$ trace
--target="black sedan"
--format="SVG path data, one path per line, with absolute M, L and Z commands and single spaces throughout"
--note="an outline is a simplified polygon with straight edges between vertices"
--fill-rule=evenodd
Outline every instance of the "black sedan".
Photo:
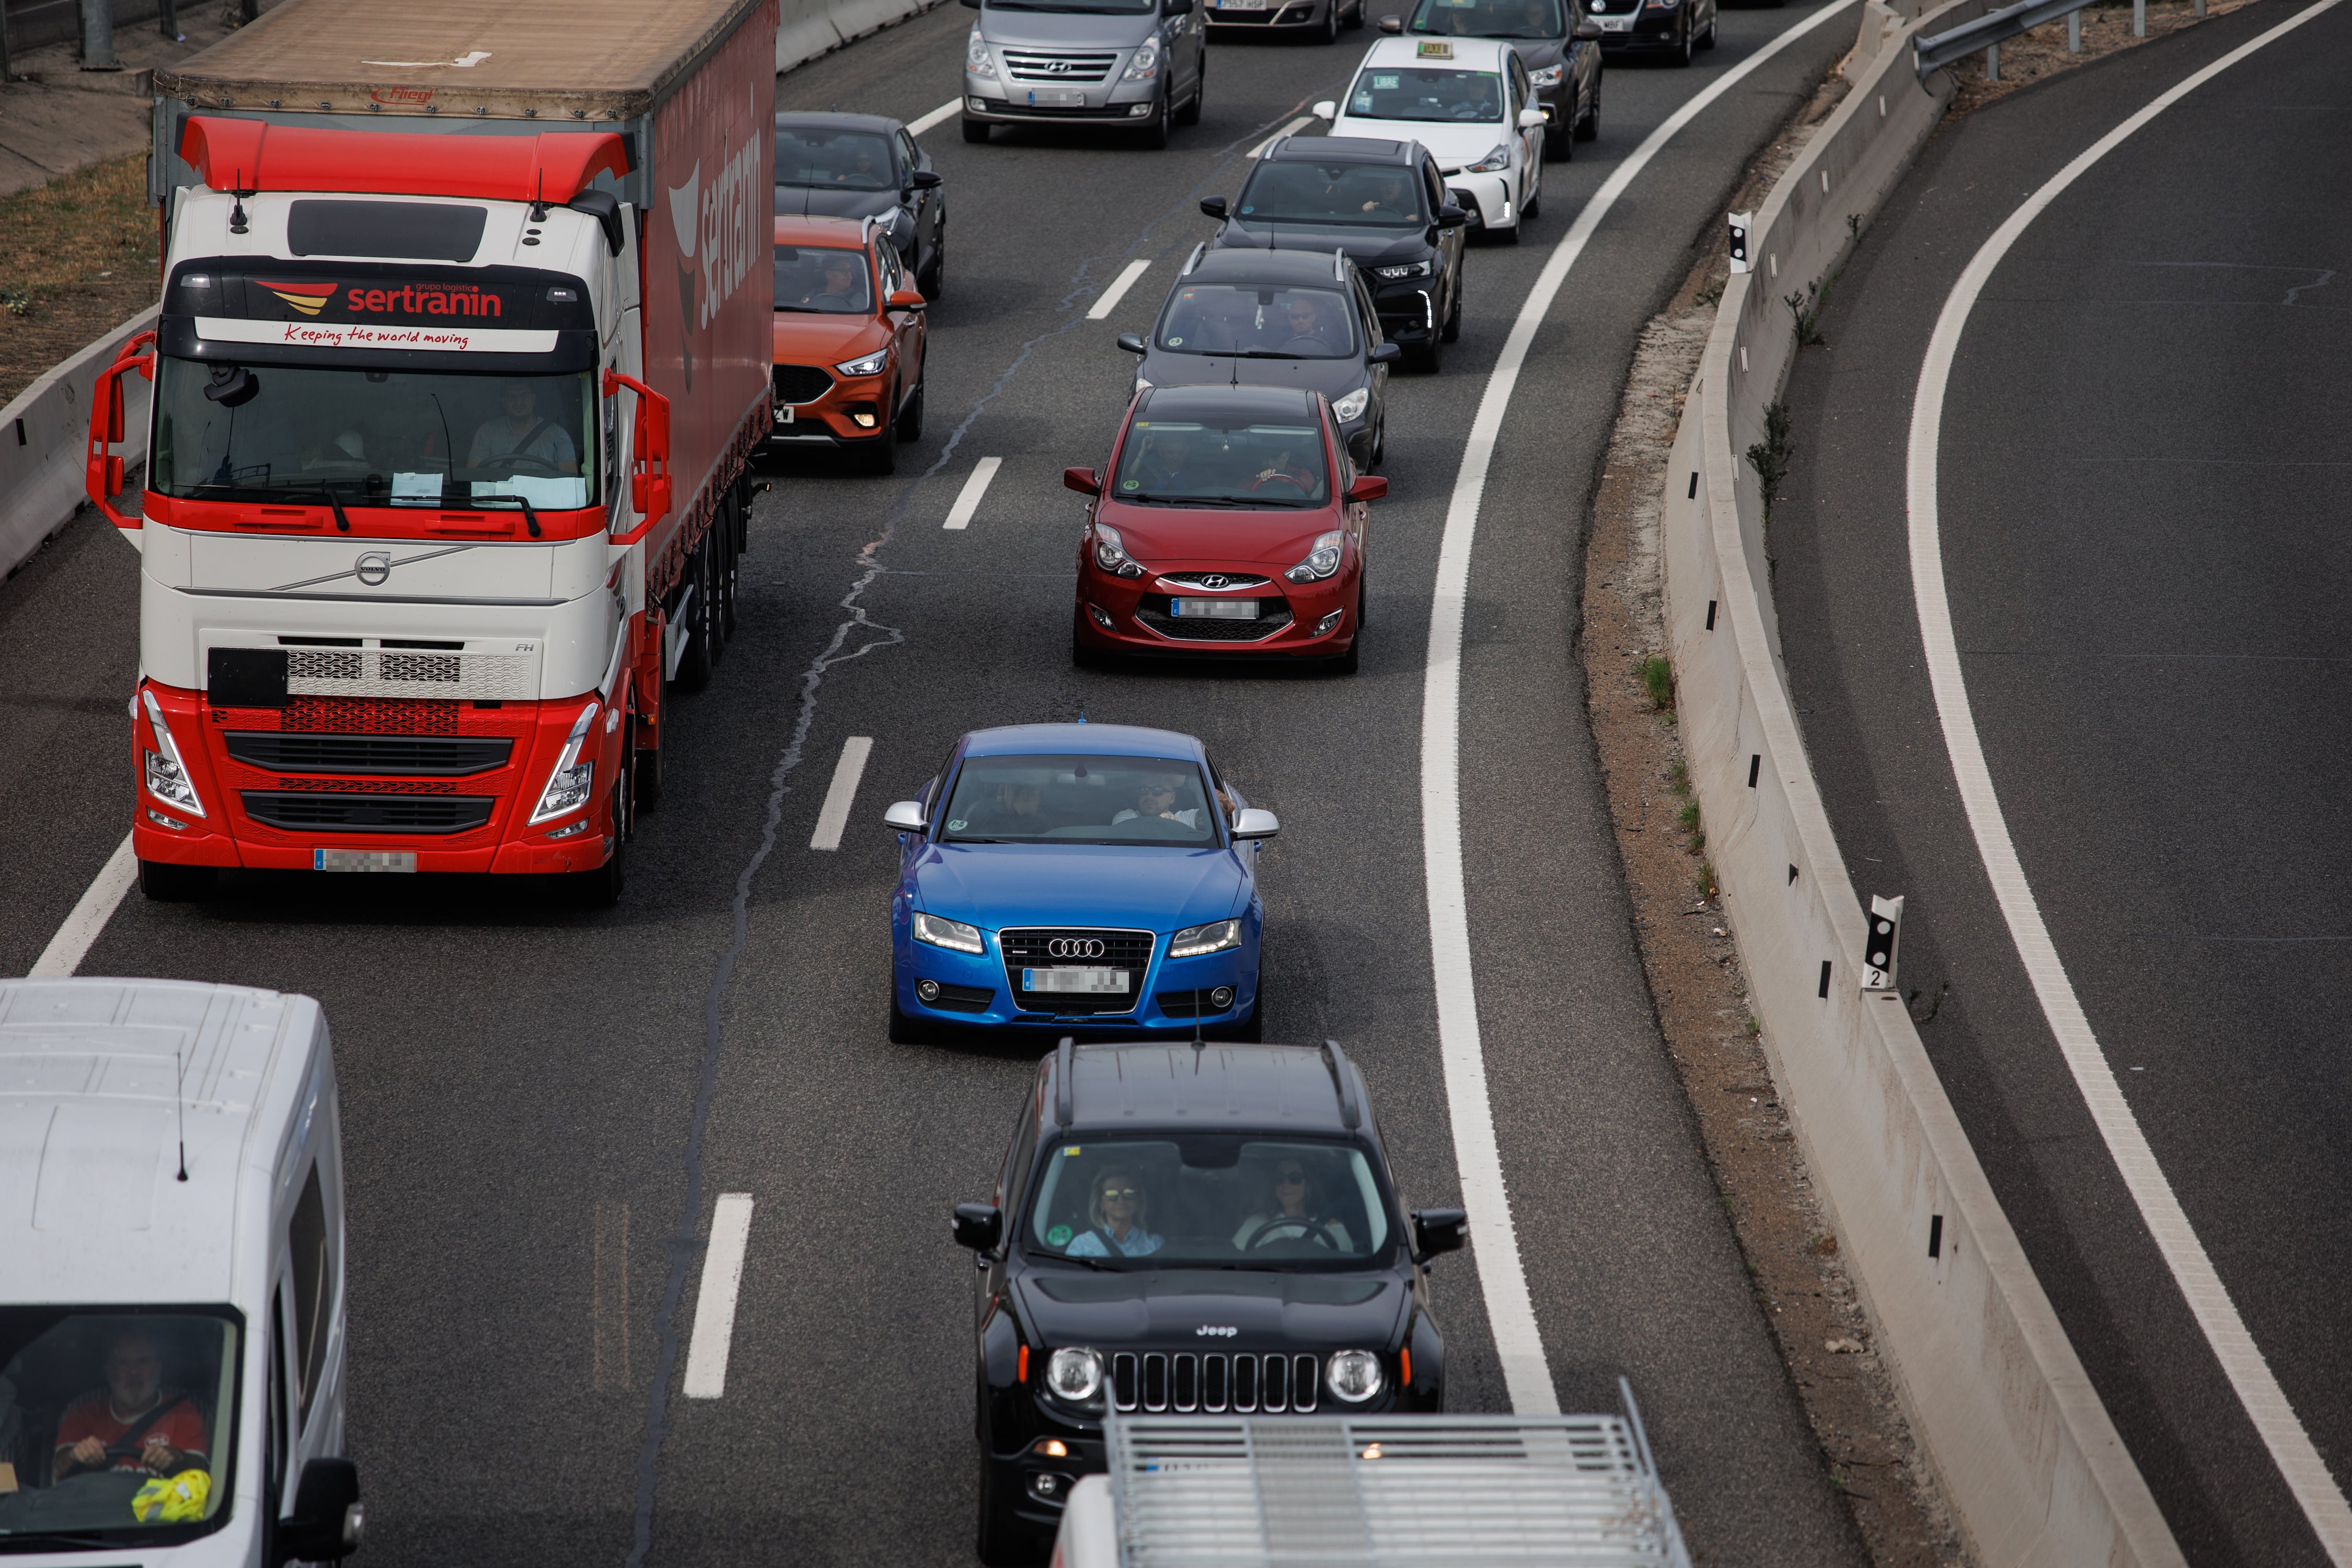
M 1547 118 L 1544 152 L 1547 161 L 1566 161 L 1572 156 L 1573 143 L 1596 138 L 1600 121 L 1602 26 L 1581 16 L 1581 0 L 1420 0 L 1409 16 L 1384 16 L 1380 26 L 1383 33 L 1507 39 L 1528 72 L 1537 104 Z
M 813 216 L 880 219 L 895 244 L 904 269 L 929 300 L 943 293 L 946 205 L 941 176 L 931 168 L 931 160 L 899 121 L 878 116 L 826 112 L 786 112 L 775 114 L 774 213 L 779 216 Z
M 1422 371 L 1440 368 L 1443 343 L 1457 338 L 1461 317 L 1465 211 L 1448 202 L 1435 161 L 1419 142 L 1353 138 L 1293 136 L 1276 141 L 1253 166 L 1239 198 L 1209 197 L 1200 204 L 1203 212 L 1223 221 L 1210 246 L 1212 255 L 1240 250 L 1346 253 L 1370 286 L 1381 331 Z
M 1105 1469 L 1103 1423 L 1108 1411 L 1257 1414 L 1271 1416 L 1441 1412 L 1444 1396 L 1444 1338 L 1431 1313 L 1424 1276 L 1431 1256 L 1463 1245 L 1462 1210 L 1408 1211 L 1393 1184 L 1363 1077 L 1340 1049 L 1227 1045 L 1075 1046 L 1067 1040 L 1041 1063 L 990 1201 L 958 1206 L 954 1234 L 979 1259 L 973 1280 L 981 1474 L 978 1543 L 983 1562 L 1043 1561 L 1076 1478 Z
M 1602 31 L 1601 44 L 1609 55 L 1643 53 L 1663 55 L 1672 65 L 1689 66 L 1696 49 L 1711 48 L 1717 40 L 1717 0 L 1587 0 L 1591 16 Z
M 1150 339 L 1121 333 L 1118 345 L 1140 356 L 1135 388 L 1236 384 L 1294 388 L 1320 394 L 1329 401 L 1349 455 L 1360 470 L 1375 468 L 1384 455 L 1384 395 L 1389 365 L 1401 357 L 1401 350 L 1385 340 L 1370 291 L 1357 267 L 1339 251 L 1211 251 L 1197 247 L 1172 287 Z

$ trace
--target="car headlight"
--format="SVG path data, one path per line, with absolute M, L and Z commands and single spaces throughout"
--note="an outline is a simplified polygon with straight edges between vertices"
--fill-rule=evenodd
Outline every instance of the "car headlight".
M 1131 58 L 1123 75 L 1123 79 L 1132 81 L 1150 79 L 1155 76 L 1160 62 L 1160 46 L 1157 37 L 1145 39 Z
M 1507 170 L 1510 164 L 1510 151 L 1507 144 L 1498 144 L 1478 162 L 1466 166 L 1468 172 L 1496 172 Z
M 1101 1355 L 1091 1348 L 1066 1348 L 1054 1351 L 1047 1362 L 1045 1382 L 1049 1390 L 1058 1397 L 1074 1404 L 1082 1404 L 1093 1398 L 1102 1389 L 1103 1365 Z
M 997 73 L 988 47 L 978 27 L 974 26 L 968 39 L 966 68 L 968 73 L 978 77 L 993 78 Z
M 1343 530 L 1324 532 L 1317 538 L 1309 553 L 1304 560 L 1286 570 L 1284 575 L 1292 583 L 1306 584 L 1328 579 L 1335 574 L 1339 566 L 1345 535 Z
M 579 809 L 588 802 L 593 788 L 594 767 L 593 759 L 583 760 L 580 755 L 600 705 L 592 700 L 583 709 L 571 730 L 530 819 L 532 826 Z
M 1431 261 L 1425 259 L 1417 262 L 1376 267 L 1371 269 L 1376 276 L 1385 280 L 1402 280 L 1431 276 L 1434 269 Z
M 1126 553 L 1122 536 L 1115 528 L 1097 522 L 1094 526 L 1093 554 L 1096 563 L 1101 570 L 1126 578 L 1139 578 L 1144 574 L 1144 568 Z
M 1171 938 L 1169 954 L 1171 958 L 1198 956 L 1235 948 L 1240 943 L 1241 920 L 1234 918 L 1179 930 Z
M 985 952 L 980 931 L 973 925 L 917 911 L 912 918 L 912 931 L 916 941 L 951 950 L 977 954 Z
M 1556 64 L 1549 67 L 1537 68 L 1529 72 L 1529 83 L 1536 88 L 1556 87 L 1562 81 L 1564 68 L 1563 65 Z
M 1336 417 L 1343 422 L 1355 420 L 1364 414 L 1369 399 L 1369 386 L 1349 394 L 1334 403 L 1333 411 Z
M 887 347 L 871 354 L 854 360 L 837 363 L 835 368 L 842 374 L 851 376 L 864 376 L 878 374 L 887 363 L 890 350 Z
M 1336 1352 L 1328 1358 L 1326 1373 L 1327 1386 L 1335 1397 L 1350 1404 L 1361 1404 L 1377 1396 L 1384 1387 L 1385 1378 L 1380 1357 L 1370 1351 L 1351 1349 Z
M 206 815 L 160 706 L 152 690 L 142 688 L 142 694 L 155 742 L 162 750 L 144 752 L 144 779 L 149 794 L 199 818 Z

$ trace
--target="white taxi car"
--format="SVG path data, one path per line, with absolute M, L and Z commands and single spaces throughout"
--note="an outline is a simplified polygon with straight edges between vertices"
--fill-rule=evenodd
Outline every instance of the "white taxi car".
M 1465 37 L 1443 38 L 1407 36 L 1381 38 L 1368 50 L 1345 100 L 1318 102 L 1313 112 L 1330 122 L 1329 135 L 1421 142 L 1435 157 L 1451 198 L 1470 214 L 1470 226 L 1515 243 L 1522 221 L 1538 212 L 1545 117 L 1536 103 L 1527 69 L 1507 40 Z

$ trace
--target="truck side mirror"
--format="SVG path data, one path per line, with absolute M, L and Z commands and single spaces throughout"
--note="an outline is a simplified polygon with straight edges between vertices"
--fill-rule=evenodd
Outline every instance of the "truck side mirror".
M 1466 1215 L 1461 1209 L 1425 1209 L 1412 1212 L 1417 1263 L 1438 1254 L 1459 1250 L 1465 1242 Z
M 271 1556 L 273 1568 L 290 1562 L 324 1562 L 342 1559 L 362 1544 L 364 1518 L 355 1464 L 347 1458 L 322 1458 L 308 1460 L 301 1470 L 293 1513 L 277 1521 Z
M 1065 487 L 1080 494 L 1094 496 L 1100 494 L 1101 483 L 1096 470 L 1088 468 L 1071 467 L 1065 469 Z
M 125 480 L 125 459 L 110 451 L 111 445 L 124 440 L 127 426 L 122 377 L 132 373 L 152 380 L 154 362 L 152 354 L 142 356 L 141 350 L 154 345 L 157 334 L 152 331 L 137 334 L 123 345 L 113 363 L 100 373 L 91 392 L 89 433 L 86 449 L 85 489 L 90 499 L 115 527 L 134 531 L 142 526 L 144 518 L 126 515 L 113 507 L 111 499 L 121 492 Z
M 1002 1238 L 1002 1214 L 996 1206 L 985 1204 L 967 1203 L 956 1205 L 952 1220 L 953 1236 L 957 1246 L 977 1252 L 993 1251 Z
M 625 534 L 614 536 L 613 543 L 625 546 L 637 543 L 673 506 L 673 483 L 670 468 L 670 401 L 637 379 L 608 369 L 604 383 L 604 395 L 610 397 L 625 387 L 637 395 L 632 441 L 632 507 L 639 515 L 639 521 Z
M 611 255 L 617 258 L 625 247 L 620 202 L 609 192 L 591 190 L 578 193 L 565 205 L 568 208 L 592 217 L 599 224 Z

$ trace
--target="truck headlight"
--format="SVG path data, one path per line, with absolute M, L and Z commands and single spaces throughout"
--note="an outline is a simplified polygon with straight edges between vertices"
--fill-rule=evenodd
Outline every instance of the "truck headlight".
M 592 700 L 579 712 L 529 821 L 534 826 L 577 810 L 587 804 L 592 792 L 594 770 L 593 760 L 580 757 L 600 704 Z
M 1160 61 L 1160 47 L 1159 39 L 1155 37 L 1145 40 L 1136 50 L 1123 74 L 1123 79 L 1129 81 L 1146 80 L 1155 77 Z
M 928 944 L 974 954 L 984 952 L 984 946 L 980 931 L 972 925 L 917 911 L 912 918 L 912 929 L 915 939 Z
M 966 71 L 973 77 L 994 78 L 996 71 L 992 57 L 979 27 L 975 26 L 969 36 L 967 50 Z
M 144 783 L 149 793 L 165 803 L 200 817 L 206 816 L 183 758 L 152 691 L 142 687 L 142 695 L 158 750 L 144 752 Z
M 1144 574 L 1144 568 L 1124 552 L 1123 539 L 1116 528 L 1097 523 L 1094 527 L 1093 554 L 1096 564 L 1103 571 L 1126 578 L 1139 578 Z
M 1467 172 L 1498 172 L 1507 170 L 1510 165 L 1510 150 L 1507 144 L 1498 144 L 1478 162 L 1466 166 Z
M 1529 83 L 1536 88 L 1555 87 L 1562 80 L 1564 66 L 1559 63 L 1549 67 L 1538 68 L 1529 72 Z
M 1102 1359 L 1097 1352 L 1089 1348 L 1062 1348 L 1055 1351 L 1048 1360 L 1045 1379 L 1048 1389 L 1058 1397 L 1074 1404 L 1085 1404 L 1100 1391 L 1103 1381 Z
M 1334 416 L 1343 422 L 1355 420 L 1364 415 L 1369 400 L 1369 386 L 1357 390 L 1338 400 L 1333 406 Z
M 1361 1404 L 1377 1396 L 1384 1387 L 1385 1378 L 1380 1357 L 1372 1352 L 1356 1349 L 1335 1352 L 1328 1359 L 1326 1371 L 1326 1382 L 1330 1393 L 1337 1398 L 1350 1404 Z
M 879 374 L 887 363 L 890 350 L 887 347 L 871 354 L 855 360 L 838 363 L 835 368 L 842 374 L 851 376 L 863 376 Z
M 1331 531 L 1318 536 L 1309 553 L 1306 558 L 1285 572 L 1286 578 L 1296 584 L 1312 583 L 1330 578 L 1339 570 L 1345 536 L 1343 531 Z
M 1234 918 L 1179 930 L 1171 938 L 1169 954 L 1171 958 L 1198 956 L 1235 948 L 1240 944 L 1241 920 Z

